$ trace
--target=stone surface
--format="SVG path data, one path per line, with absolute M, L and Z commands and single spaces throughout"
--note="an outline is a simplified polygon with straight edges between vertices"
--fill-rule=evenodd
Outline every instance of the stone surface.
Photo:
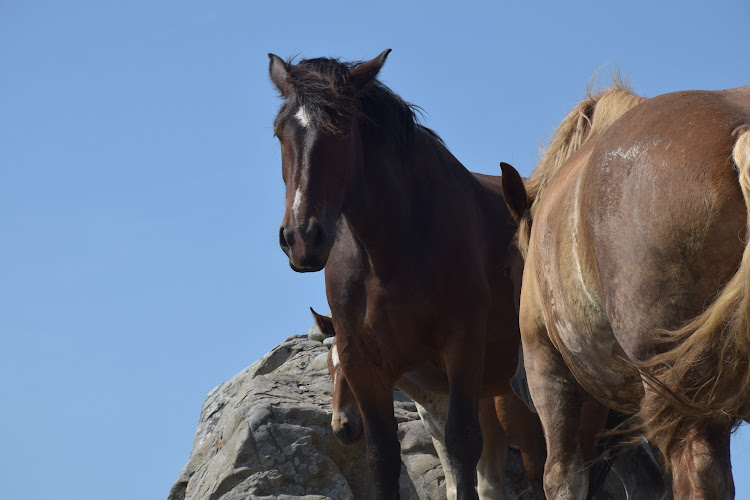
M 323 342 L 328 338 L 333 338 L 321 331 L 317 324 L 313 324 L 313 325 L 309 330 L 307 334 L 307 339 L 316 341 Z
M 337 441 L 330 428 L 332 388 L 326 362 L 328 347 L 303 335 L 288 339 L 250 367 L 211 391 L 203 404 L 190 458 L 170 492 L 167 500 L 237 500 L 271 498 L 338 499 L 371 499 L 372 495 L 362 442 L 346 447 Z M 405 499 L 445 499 L 444 478 L 437 455 L 412 403 L 402 393 L 396 399 L 396 411 L 402 448 L 401 496 Z

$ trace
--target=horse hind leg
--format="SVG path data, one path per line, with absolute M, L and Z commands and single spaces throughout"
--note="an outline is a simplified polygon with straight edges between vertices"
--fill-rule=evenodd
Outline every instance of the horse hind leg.
M 729 438 L 729 433 L 724 424 L 689 430 L 682 442 L 669 456 L 673 474 L 673 490 L 675 499 L 705 500 L 712 499 L 730 500 L 734 498 L 734 485 L 731 470 Z
M 723 420 L 711 421 L 702 420 L 683 424 L 678 433 L 678 442 L 669 447 L 666 458 L 672 473 L 672 483 L 673 499 L 678 500 L 730 500 L 734 498 L 734 484 L 732 475 L 730 455 L 730 426 Z M 643 402 L 643 406 L 653 406 L 655 401 L 660 401 L 663 396 L 647 386 Z

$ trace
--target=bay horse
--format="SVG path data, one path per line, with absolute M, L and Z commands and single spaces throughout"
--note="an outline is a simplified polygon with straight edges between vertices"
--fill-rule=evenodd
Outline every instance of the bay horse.
M 544 445 L 537 417 L 513 394 L 508 383 L 516 367 L 520 339 L 512 283 L 505 262 L 515 235 L 515 224 L 502 198 L 500 178 L 469 173 L 434 132 L 418 124 L 413 108 L 376 79 L 390 49 L 359 65 L 323 58 L 302 60 L 297 65 L 270 54 L 270 78 L 284 100 L 273 125 L 281 146 L 282 175 L 286 185 L 285 211 L 279 234 L 280 245 L 294 271 L 311 272 L 325 268 L 326 292 L 337 334 L 339 361 L 360 410 L 367 449 L 367 458 L 377 499 L 397 499 L 400 456 L 392 393 L 396 381 L 405 374 L 425 389 L 449 394 L 449 411 L 445 429 L 446 450 L 454 471 L 458 499 L 476 499 L 476 466 L 483 448 L 478 413 L 480 398 L 498 396 L 505 401 L 501 412 L 504 429 L 516 443 L 528 442 L 534 451 L 537 474 L 529 479 L 540 484 Z M 536 426 L 532 436 L 523 436 L 528 428 Z
M 494 401 L 488 397 L 480 401 L 479 419 L 483 443 L 482 454 L 477 464 L 477 491 L 479 500 L 505 500 L 505 468 L 507 443 L 506 434 L 497 417 Z M 332 415 L 331 426 L 335 436 L 343 444 L 348 445 L 359 441 L 362 436 L 362 419 L 356 400 L 345 378 L 340 364 L 333 320 L 329 317 L 318 314 L 311 308 L 315 323 L 323 334 L 333 339 L 328 355 L 328 366 L 332 381 Z M 455 473 L 448 458 L 444 432 L 449 406 L 448 396 L 428 391 L 410 381 L 408 377 L 401 377 L 394 385 L 414 402 L 422 422 L 430 435 L 444 472 L 447 498 L 451 500 L 456 498 Z
M 740 420 L 750 417 L 750 327 L 750 251 L 747 246 L 750 194 L 750 86 L 722 91 L 682 91 L 645 100 L 616 85 L 578 105 L 560 126 L 555 137 L 577 137 L 574 148 L 565 140 L 554 142 L 528 182 L 505 186 L 506 198 L 515 217 L 520 221 L 519 242 L 526 256 L 519 317 L 530 392 L 545 429 L 548 453 L 543 484 L 548 498 L 581 499 L 586 496 L 587 480 L 581 449 L 586 446 L 578 432 L 584 419 L 597 421 L 607 407 L 638 416 L 649 441 L 658 447 L 672 472 L 674 499 L 731 499 L 734 495 L 729 449 L 730 433 Z

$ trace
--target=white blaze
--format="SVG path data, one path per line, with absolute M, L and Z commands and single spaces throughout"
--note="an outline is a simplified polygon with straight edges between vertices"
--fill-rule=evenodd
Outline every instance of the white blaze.
M 292 208 L 293 213 L 294 217 L 295 226 L 299 226 L 299 208 L 301 203 L 302 197 L 301 189 L 297 189 L 295 195 Z
M 311 122 L 310 116 L 307 112 L 304 107 L 300 106 L 300 107 L 296 113 L 295 116 L 299 122 L 303 127 L 308 127 Z
M 303 181 L 307 178 L 309 166 L 309 151 L 311 141 L 315 136 L 315 130 L 311 129 L 305 132 L 306 137 L 305 144 L 305 149 L 302 160 L 301 178 L 300 183 L 304 185 Z M 301 222 L 299 213 L 301 204 L 303 199 L 303 192 L 298 188 L 295 193 L 292 208 L 295 226 L 299 226 Z M 310 126 L 312 122 L 311 117 L 303 106 L 300 106 L 294 116 L 302 126 L 306 128 Z

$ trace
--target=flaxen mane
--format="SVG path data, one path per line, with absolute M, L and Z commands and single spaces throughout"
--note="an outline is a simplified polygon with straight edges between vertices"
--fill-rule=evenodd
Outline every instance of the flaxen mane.
M 614 74 L 612 86 L 596 93 L 589 91 L 587 97 L 573 108 L 558 126 L 532 175 L 525 183 L 527 194 L 532 203 L 530 210 L 519 223 L 519 245 L 524 256 L 526 255 L 530 233 L 531 220 L 544 190 L 552 178 L 567 159 L 584 145 L 593 134 L 607 128 L 627 111 L 646 99 L 635 94 L 624 80 Z

